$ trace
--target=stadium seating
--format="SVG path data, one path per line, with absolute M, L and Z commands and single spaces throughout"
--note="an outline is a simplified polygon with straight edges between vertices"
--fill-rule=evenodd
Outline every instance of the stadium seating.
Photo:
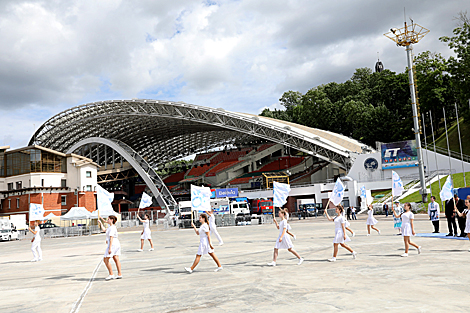
M 269 163 L 257 170 L 260 172 L 268 172 L 287 169 L 297 165 L 301 163 L 304 159 L 304 157 L 293 157 L 287 156 L 289 157 L 280 157 L 280 158 Z
M 219 172 L 236 164 L 241 162 L 242 161 L 234 160 L 236 161 L 232 161 L 222 162 L 213 167 L 209 172 L 207 172 L 205 176 L 214 176 Z
M 193 167 L 185 176 L 186 177 L 195 177 L 203 175 L 206 172 L 212 167 L 214 166 L 214 164 L 206 165 L 205 164 L 197 167 Z

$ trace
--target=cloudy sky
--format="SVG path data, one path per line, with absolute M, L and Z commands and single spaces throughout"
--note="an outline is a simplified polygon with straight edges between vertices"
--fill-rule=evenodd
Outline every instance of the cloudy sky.
M 428 50 L 448 56 L 452 53 L 438 38 L 444 35 L 451 35 L 458 22 L 452 19 L 461 11 L 470 10 L 470 1 L 404 1 L 338 0 L 322 1 L 300 0 L 241 0 L 237 1 L 153 0 L 128 1 L 110 0 L 46 0 L 42 1 L 0 0 L 0 145 L 9 145 L 13 148 L 27 145 L 33 131 L 48 119 L 63 110 L 78 105 L 99 100 L 141 98 L 179 101 L 241 112 L 259 114 L 264 107 L 276 107 L 283 92 L 289 90 L 305 92 L 312 87 L 333 81 L 342 82 L 350 78 L 357 67 L 374 67 L 378 51 L 385 67 L 396 72 L 403 72 L 406 65 L 406 52 L 382 35 L 392 27 L 402 27 L 404 18 L 403 10 L 406 5 L 406 15 L 431 31 L 415 48 L 415 54 Z

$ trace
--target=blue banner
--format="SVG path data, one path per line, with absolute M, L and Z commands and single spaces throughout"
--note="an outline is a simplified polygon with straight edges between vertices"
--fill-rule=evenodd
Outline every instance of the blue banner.
M 397 142 L 391 143 L 386 143 L 381 145 L 382 169 L 384 170 L 398 168 L 413 167 L 418 166 L 418 155 L 417 148 L 415 140 L 408 140 L 406 141 Z
M 216 189 L 216 198 L 223 198 L 227 197 L 231 198 L 234 197 L 238 197 L 238 188 L 227 188 L 225 189 Z

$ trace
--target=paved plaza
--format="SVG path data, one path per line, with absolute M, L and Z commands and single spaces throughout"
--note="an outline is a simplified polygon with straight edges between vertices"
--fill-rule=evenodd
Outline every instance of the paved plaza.
M 377 216 L 382 234 L 372 233 L 370 237 L 366 236 L 365 214 L 350 224 L 357 234 L 349 245 L 359 253 L 355 261 L 346 250 L 340 248 L 337 262 L 331 264 L 326 260 L 331 257 L 334 224 L 323 218 L 291 221 L 292 230 L 296 235 L 295 248 L 306 261 L 298 267 L 296 257 L 281 249 L 277 267 L 266 266 L 272 259 L 273 246 L 279 232 L 274 225 L 260 225 L 218 228 L 225 244 L 220 247 L 215 245 L 217 254 L 224 268 L 222 272 L 214 272 L 215 264 L 209 256 L 204 256 L 193 274 L 186 273 L 183 267 L 192 265 L 200 238 L 190 229 L 165 231 L 153 228 L 155 251 L 149 253 L 147 241 L 143 252 L 136 252 L 140 244 L 140 228 L 120 229 L 119 237 L 122 247 L 123 280 L 104 281 L 107 271 L 101 259 L 106 246 L 104 234 L 87 237 L 44 239 L 42 245 L 44 261 L 31 263 L 30 240 L 0 243 L 0 312 L 256 312 L 371 312 L 384 311 L 417 312 L 469 312 L 470 298 L 468 293 L 470 249 L 469 240 L 457 240 L 416 237 L 411 240 L 424 247 L 421 255 L 412 247 L 408 258 L 399 257 L 404 251 L 403 238 L 395 234 L 392 217 Z M 431 221 L 420 215 L 414 222 L 417 233 L 428 233 L 432 231 Z M 445 221 L 441 219 L 441 232 L 446 231 Z

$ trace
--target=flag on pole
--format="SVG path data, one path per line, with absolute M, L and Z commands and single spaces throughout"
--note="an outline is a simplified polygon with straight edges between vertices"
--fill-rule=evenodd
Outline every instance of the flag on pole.
M 336 206 L 342 202 L 344 196 L 344 192 L 345 188 L 340 179 L 338 178 L 336 182 L 333 190 L 329 200 Z
M 30 203 L 29 212 L 29 221 L 45 220 L 44 219 L 44 212 L 45 212 L 44 208 L 42 204 Z
M 402 195 L 404 189 L 402 181 L 398 174 L 394 171 L 392 171 L 392 196 L 394 196 L 394 197 Z
M 276 182 L 273 182 L 273 197 L 274 207 L 281 207 L 287 202 L 287 198 L 291 189 L 289 184 L 285 184 Z
M 211 191 L 209 187 L 201 187 L 193 185 L 191 185 L 191 210 L 194 211 L 202 212 L 206 211 L 210 211 L 211 208 L 210 203 Z
M 97 208 L 100 212 L 101 216 L 105 216 L 102 214 L 106 212 L 110 212 L 114 213 L 111 203 L 114 199 L 114 193 L 110 193 L 99 185 L 97 185 Z
M 365 186 L 363 185 L 360 189 L 361 192 L 360 197 L 366 200 L 367 200 L 367 195 Z
M 451 175 L 450 174 L 447 178 L 445 183 L 440 192 L 440 196 L 441 200 L 447 200 L 452 199 L 452 198 L 454 194 L 454 190 L 453 188 Z
M 141 200 L 139 205 L 139 209 L 142 209 L 148 207 L 152 205 L 152 197 L 147 194 L 144 191 L 142 194 Z

